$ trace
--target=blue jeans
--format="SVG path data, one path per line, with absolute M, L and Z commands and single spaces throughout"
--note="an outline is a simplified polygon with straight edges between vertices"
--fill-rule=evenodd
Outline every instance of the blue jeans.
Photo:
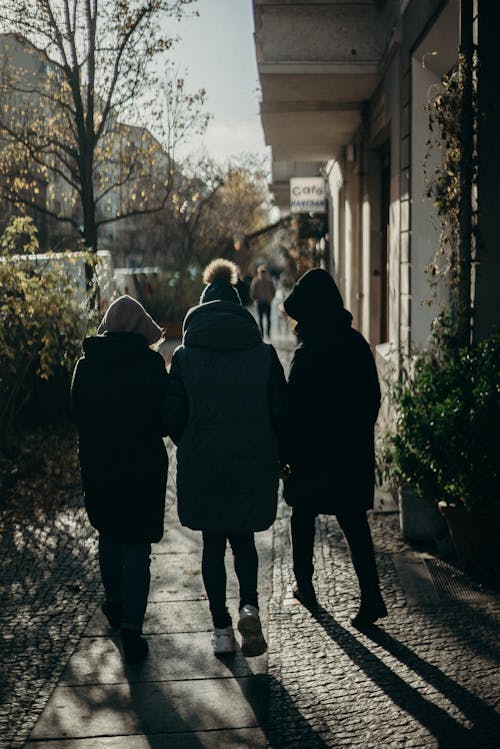
M 151 543 L 127 543 L 114 540 L 99 534 L 99 563 L 107 603 L 121 606 L 121 628 L 141 632 L 147 604 L 150 582 L 150 563 Z

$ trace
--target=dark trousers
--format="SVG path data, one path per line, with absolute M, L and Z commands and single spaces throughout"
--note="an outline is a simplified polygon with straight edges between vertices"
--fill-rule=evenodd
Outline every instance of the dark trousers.
M 270 337 L 270 327 L 271 305 L 269 302 L 262 301 L 258 301 L 257 306 L 259 325 L 262 335 L 266 334 L 265 333 L 264 328 L 264 317 L 266 322 L 266 327 L 267 337 Z
M 361 509 L 353 509 L 337 515 L 337 519 L 347 541 L 353 564 L 358 580 L 362 597 L 370 596 L 379 591 L 379 580 L 376 565 L 373 543 L 370 529 L 365 511 Z M 305 509 L 293 508 L 291 523 L 291 530 L 293 553 L 293 568 L 295 577 L 298 584 L 311 582 L 314 570 L 313 561 L 313 553 L 315 533 L 315 523 L 316 515 L 312 514 Z
M 107 602 L 121 606 L 121 628 L 141 632 L 147 604 L 150 582 L 150 563 L 151 543 L 123 543 L 99 534 L 99 561 L 103 585 Z
M 226 606 L 226 577 L 225 558 L 226 544 L 228 540 L 233 552 L 235 572 L 239 582 L 240 604 L 240 610 L 246 603 L 258 607 L 257 583 L 258 569 L 258 557 L 255 545 L 253 533 L 242 533 L 228 534 L 203 532 L 202 574 L 214 626 L 218 628 L 223 628 L 231 625 L 231 618 Z

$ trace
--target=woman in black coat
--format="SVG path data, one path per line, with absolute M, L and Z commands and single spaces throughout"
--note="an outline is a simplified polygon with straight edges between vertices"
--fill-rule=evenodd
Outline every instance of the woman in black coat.
M 171 435 L 177 446 L 177 495 L 180 524 L 203 533 L 202 574 L 214 625 L 212 644 L 215 655 L 234 653 L 236 646 L 231 616 L 227 606 L 225 555 L 227 543 L 231 546 L 239 585 L 238 628 L 242 637 L 241 645 L 244 656 L 261 655 L 267 648 L 260 623 L 258 597 L 258 557 L 253 533 L 271 527 L 276 515 L 286 388 L 285 376 L 274 347 L 263 342 L 256 320 L 241 304 L 235 285 L 237 274 L 235 264 L 219 257 L 205 268 L 204 278 L 207 283 L 198 306 L 191 309 L 184 320 L 183 344 L 175 352 L 172 360 L 167 412 L 171 427 Z
M 121 296 L 110 305 L 99 328 L 100 335 L 86 338 L 83 343 L 84 355 L 76 364 L 71 389 L 72 410 L 79 432 L 79 456 L 86 509 L 91 523 L 99 532 L 99 560 L 105 595 L 103 609 L 112 627 L 121 627 L 125 657 L 130 661 L 139 660 L 147 654 L 147 643 L 141 636 L 149 589 L 151 542 L 159 542 L 163 534 L 164 510 L 168 460 L 162 437 L 167 431 L 163 423 L 168 374 L 163 357 L 149 346 L 161 338 L 162 331 L 137 301 L 129 296 Z
M 285 483 L 285 499 L 293 508 L 291 524 L 294 572 L 296 580 L 295 597 L 311 609 L 318 605 L 313 585 L 313 552 L 316 514 L 335 514 L 348 543 L 361 590 L 361 605 L 352 622 L 355 626 L 367 625 L 388 614 L 380 592 L 372 539 L 365 511 L 373 507 L 374 479 L 374 427 L 380 404 L 380 390 L 373 356 L 363 336 L 351 327 L 352 316 L 344 308 L 342 298 L 331 276 L 324 270 L 315 267 L 302 276 L 284 301 L 285 312 L 296 322 L 295 331 L 300 343 L 294 354 L 288 381 L 289 402 L 288 415 L 289 460 L 291 472 Z

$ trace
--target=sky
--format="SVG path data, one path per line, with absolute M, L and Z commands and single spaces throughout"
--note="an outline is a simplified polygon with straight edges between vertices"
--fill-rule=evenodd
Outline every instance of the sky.
M 186 144 L 185 149 L 178 149 L 181 156 L 203 150 L 218 161 L 223 162 L 232 156 L 247 152 L 269 157 L 269 149 L 265 146 L 259 111 L 258 75 L 253 34 L 254 30 L 252 0 L 198 0 L 192 6 L 188 6 L 190 14 L 192 8 L 198 11 L 199 17 L 185 17 L 172 28 L 181 38 L 174 48 L 173 57 L 178 71 L 187 70 L 187 89 L 191 91 L 205 88 L 207 93 L 206 110 L 213 115 L 205 134 Z

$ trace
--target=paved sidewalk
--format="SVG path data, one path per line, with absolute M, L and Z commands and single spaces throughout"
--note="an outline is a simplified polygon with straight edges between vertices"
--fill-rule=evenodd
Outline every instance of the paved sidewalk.
M 357 586 L 345 541 L 334 517 L 323 516 L 318 519 L 315 553 L 315 583 L 321 608 L 315 617 L 295 602 L 291 594 L 292 575 L 290 557 L 287 509 L 283 505 L 274 527 L 273 566 L 273 591 L 269 615 L 269 664 L 270 710 L 268 726 L 269 746 L 291 749 L 315 747 L 374 749 L 498 749 L 500 745 L 500 596 L 480 587 L 447 562 L 405 546 L 400 537 L 398 514 L 377 514 L 370 517 L 383 591 L 391 615 L 362 634 L 349 625 L 349 615 L 356 611 Z
M 152 586 L 145 627 L 151 653 L 144 666 L 124 667 L 118 638 L 109 636 L 104 619 L 96 607 L 100 595 L 94 534 L 86 522 L 80 499 L 23 523 L 4 514 L 0 534 L 0 570 L 3 593 L 0 623 L 2 679 L 0 683 L 0 749 L 238 749 L 308 749 L 314 747 L 377 749 L 496 749 L 500 748 L 499 595 L 480 587 L 450 564 L 408 547 L 401 539 L 397 513 L 372 515 L 371 522 L 383 589 L 391 615 L 365 633 L 354 630 L 347 621 L 357 605 L 357 587 L 345 542 L 334 517 L 318 518 L 315 554 L 315 580 L 321 609 L 314 617 L 292 598 L 288 508 L 280 501 L 278 519 L 271 530 L 257 536 L 261 562 L 261 606 L 270 651 L 260 658 L 214 658 L 210 644 L 210 620 L 200 573 L 201 535 L 181 528 L 177 522 L 173 481 L 169 479 L 166 537 L 153 547 Z M 236 617 L 237 593 L 232 564 L 227 564 L 231 610 Z
M 162 543 L 153 546 L 151 590 L 144 631 L 150 647 L 150 654 L 144 664 L 132 667 L 124 665 L 119 637 L 110 637 L 104 617 L 98 609 L 92 617 L 25 746 L 41 749 L 141 749 L 145 747 L 163 747 L 189 749 L 197 747 L 262 747 L 267 743 L 261 726 L 266 724 L 267 694 L 266 674 L 267 656 L 245 659 L 239 650 L 234 657 L 215 658 L 210 645 L 211 624 L 200 571 L 201 553 L 201 534 L 180 527 L 174 506 L 175 496 L 171 484 L 167 498 L 170 507 L 166 516 L 166 533 Z M 258 535 L 264 602 L 269 598 L 271 574 L 271 547 L 272 531 Z M 236 620 L 238 602 L 235 575 L 228 573 L 229 606 Z

